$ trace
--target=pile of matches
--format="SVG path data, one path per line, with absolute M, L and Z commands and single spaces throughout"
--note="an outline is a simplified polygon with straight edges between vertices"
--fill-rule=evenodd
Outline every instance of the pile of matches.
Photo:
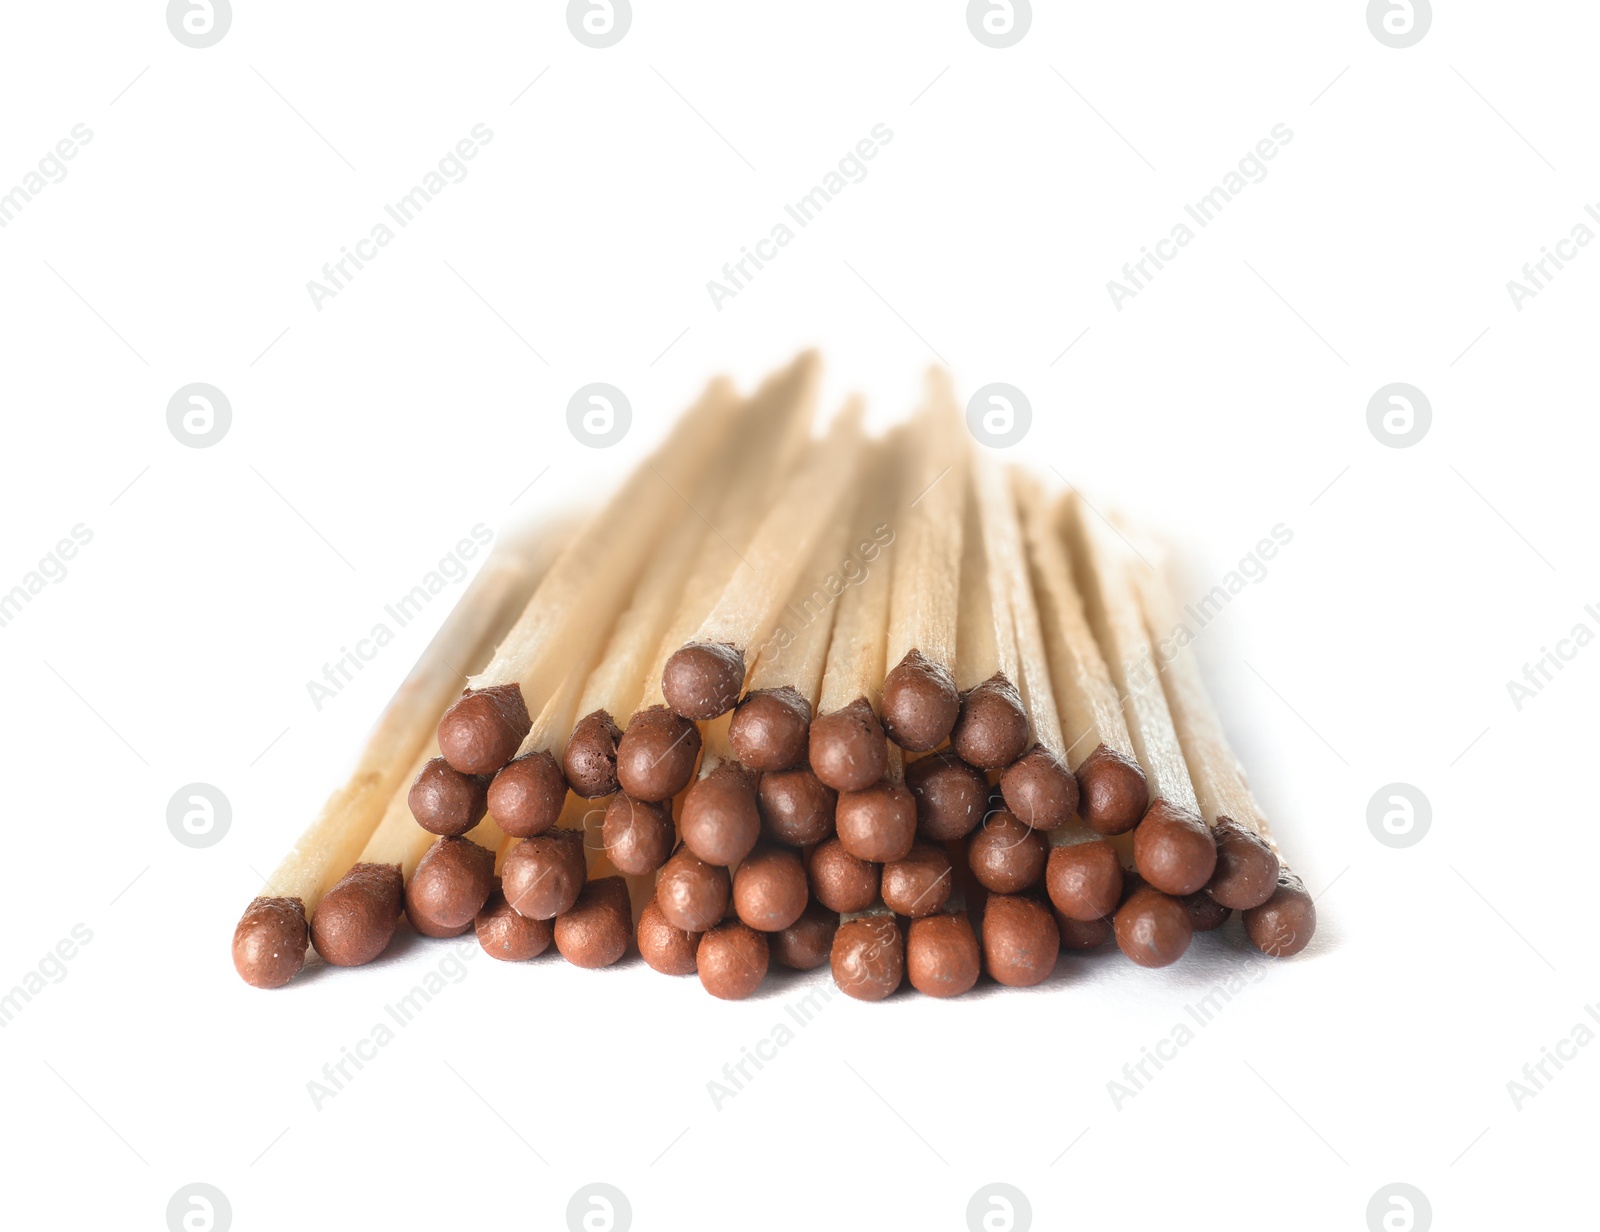
M 806 353 L 745 398 L 718 379 L 597 515 L 498 547 L 385 712 L 357 768 L 240 919 L 232 945 L 237 972 L 255 987 L 280 987 L 304 967 L 308 941 L 330 965 L 368 964 L 390 945 L 402 913 L 426 937 L 475 933 L 487 954 L 515 962 L 555 949 L 580 968 L 614 965 L 634 947 L 656 972 L 697 976 L 712 996 L 737 1000 L 759 988 L 772 962 L 802 971 L 829 965 L 840 990 L 863 1001 L 886 998 L 905 981 L 931 997 L 963 994 L 985 973 L 1002 985 L 1032 986 L 1049 977 L 1061 953 L 1115 945 L 1139 966 L 1165 967 L 1237 910 L 1250 943 L 1271 956 L 1298 954 L 1316 927 L 1312 899 L 1281 857 L 1208 699 L 1156 545 L 975 449 L 943 374 L 931 374 L 923 407 L 881 439 L 867 436 L 856 400 L 813 436 L 818 360 Z

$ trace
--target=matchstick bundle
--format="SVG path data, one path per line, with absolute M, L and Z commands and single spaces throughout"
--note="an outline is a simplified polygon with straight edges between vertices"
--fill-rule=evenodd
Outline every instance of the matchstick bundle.
M 1139 966 L 1164 967 L 1238 911 L 1247 941 L 1272 957 L 1300 953 L 1316 929 L 1313 900 L 1285 863 L 1208 699 L 1159 546 L 973 448 L 944 375 L 930 377 L 923 407 L 884 439 L 867 438 L 854 400 L 817 436 L 812 431 L 819 362 L 808 352 L 744 398 L 719 379 L 607 504 L 575 532 L 552 532 L 498 549 L 391 703 L 354 772 L 246 911 L 233 937 L 235 968 L 252 986 L 280 987 L 303 967 L 308 943 L 330 965 L 363 965 L 385 952 L 403 916 L 423 936 L 475 935 L 492 957 L 523 962 L 554 948 L 577 967 L 608 967 L 635 949 L 656 972 L 697 976 L 715 998 L 749 997 L 772 968 L 829 968 L 844 993 L 878 1001 L 905 984 L 935 998 L 964 994 L 986 975 L 1001 985 L 1034 986 L 1051 976 L 1062 949 L 1080 954 L 1110 943 Z

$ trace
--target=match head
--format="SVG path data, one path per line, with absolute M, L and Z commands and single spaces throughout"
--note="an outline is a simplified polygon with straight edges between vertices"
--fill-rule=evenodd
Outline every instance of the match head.
M 910 918 L 919 918 L 941 911 L 954 889 L 953 871 L 949 856 L 941 847 L 919 842 L 901 859 L 885 863 L 881 876 L 881 895 L 885 904 L 896 914 Z
M 1001 985 L 1025 987 L 1039 984 L 1054 971 L 1061 946 L 1061 936 L 1051 910 L 1042 902 L 1027 896 L 993 895 L 986 900 L 982 923 L 982 945 L 985 970 Z
M 758 783 L 757 800 L 763 836 L 771 841 L 798 847 L 811 845 L 822 841 L 835 833 L 835 816 L 838 794 L 807 768 L 763 773 Z
M 650 967 L 660 973 L 670 975 L 687 975 L 697 971 L 696 956 L 702 934 L 678 928 L 668 921 L 654 897 L 642 911 L 637 930 L 637 942 L 641 955 Z
M 739 761 L 752 771 L 784 771 L 803 763 L 807 755 L 812 707 L 793 687 L 785 686 L 775 689 L 756 690 L 747 694 L 734 710 L 729 729 L 729 740 Z
M 465 838 L 447 837 L 438 840 L 421 858 L 406 889 L 406 912 L 417 932 L 430 937 L 455 937 L 471 929 L 476 915 L 494 888 L 494 853 Z
M 408 803 L 413 816 L 423 829 L 441 836 L 463 835 L 482 819 L 488 807 L 486 781 L 479 776 L 463 774 L 452 768 L 443 757 L 434 757 L 427 762 L 409 790 Z
M 863 790 L 840 792 L 835 819 L 838 839 L 849 853 L 859 859 L 881 863 L 903 859 L 911 850 L 916 838 L 917 813 L 915 799 L 906 787 L 881 780 Z
M 705 863 L 685 846 L 681 846 L 660 870 L 657 881 L 656 901 L 666 921 L 674 927 L 697 933 L 703 932 L 718 923 L 726 912 L 732 891 L 727 868 Z
M 837 711 L 820 716 L 811 723 L 809 734 L 809 757 L 812 770 L 822 782 L 838 791 L 862 791 L 883 777 L 888 767 L 887 742 L 882 728 L 867 699 L 859 698 Z
M 1126 956 L 1140 966 L 1155 968 L 1167 966 L 1181 958 L 1191 942 L 1193 929 L 1188 912 L 1178 900 L 1150 887 L 1144 887 L 1134 891 L 1116 912 L 1113 923 L 1117 944 Z
M 879 1001 L 893 993 L 901 984 L 905 971 L 904 945 L 900 930 L 893 916 L 886 914 L 860 917 L 840 924 L 835 934 L 830 952 L 831 973 L 840 991 L 853 998 L 865 1001 Z
M 474 924 L 477 938 L 483 950 L 492 957 L 504 961 L 525 961 L 541 955 L 549 946 L 553 937 L 553 926 L 549 920 L 534 920 L 519 914 L 507 901 L 502 891 L 496 889 L 475 916 Z
M 926 995 L 943 998 L 961 995 L 974 987 L 980 973 L 980 947 L 965 912 L 940 914 L 911 921 L 906 942 L 906 971 L 912 986 Z
M 1016 686 L 999 673 L 969 691 L 961 700 L 959 716 L 951 733 L 951 749 L 964 760 L 981 770 L 998 770 L 1007 767 L 1025 752 L 1030 739 L 1030 726 Z
M 634 800 L 625 793 L 617 792 L 607 805 L 601 829 L 601 841 L 608 857 L 619 872 L 629 875 L 646 875 L 661 867 L 671 854 L 676 837 L 670 802 L 650 803 Z
M 828 962 L 834 938 L 839 926 L 839 913 L 827 909 L 819 903 L 811 902 L 796 922 L 767 938 L 772 959 L 782 966 L 799 971 L 815 970 Z
M 1179 899 L 1188 913 L 1194 933 L 1212 931 L 1222 926 L 1232 915 L 1232 909 L 1217 903 L 1204 889 L 1183 897 Z
M 554 829 L 543 834 L 520 841 L 507 854 L 501 871 L 502 887 L 506 898 L 517 912 L 531 919 L 548 920 L 572 908 L 586 883 L 587 872 L 582 831 L 569 829 Z
M 1003 771 L 1000 785 L 1008 810 L 1036 830 L 1052 830 L 1068 822 L 1078 811 L 1079 791 L 1077 781 L 1065 763 L 1043 745 L 1037 744 Z
M 663 694 L 670 709 L 684 718 L 696 721 L 710 721 L 732 709 L 738 701 L 746 672 L 744 656 L 741 650 L 727 643 L 689 643 L 675 651 L 666 662 L 662 678 Z
M 745 999 L 761 985 L 768 970 L 769 954 L 767 939 L 763 934 L 738 921 L 727 921 L 706 932 L 700 941 L 697 952 L 697 967 L 700 980 L 705 990 L 713 996 L 725 1000 Z
M 736 762 L 726 760 L 692 785 L 685 797 L 679 821 L 683 841 L 695 855 L 708 863 L 731 867 L 751 852 L 760 834 L 760 821 L 753 777 Z
M 732 899 L 736 914 L 743 923 L 761 932 L 776 932 L 788 927 L 801 917 L 809 899 L 809 887 L 805 869 L 799 853 L 791 848 L 765 847 L 754 851 L 740 863 L 732 878 Z
M 963 838 L 974 830 L 986 815 L 989 798 L 989 787 L 984 775 L 949 751 L 939 751 L 920 758 L 908 765 L 905 772 L 905 783 L 916 801 L 919 837 L 934 842 L 945 842 Z
M 1084 821 L 1101 835 L 1114 835 L 1128 832 L 1136 827 L 1148 809 L 1148 785 L 1142 769 L 1135 761 L 1101 743 L 1080 765 L 1076 773 L 1079 789 L 1079 809 Z
M 1159 799 L 1148 811 L 1134 833 L 1133 841 L 1135 865 L 1148 883 L 1161 892 L 1177 897 L 1193 893 L 1206 885 L 1216 868 L 1217 848 L 1210 829 L 1198 815 Z
M 1300 878 L 1285 867 L 1280 872 L 1274 893 L 1265 903 L 1245 911 L 1242 916 L 1247 937 L 1256 948 L 1272 957 L 1288 957 L 1299 953 L 1308 945 L 1316 929 L 1316 913 L 1314 903 Z
M 232 943 L 234 967 L 245 982 L 256 988 L 277 988 L 285 984 L 302 969 L 309 940 L 309 927 L 301 900 L 297 898 L 258 897 L 252 901 L 238 921 Z
M 464 774 L 493 774 L 513 758 L 531 728 L 532 724 L 519 684 L 513 683 L 467 692 L 446 711 L 439 724 L 438 743 L 442 754 L 451 767 Z
M 950 734 L 960 713 L 960 697 L 953 678 L 946 669 L 926 658 L 919 650 L 913 649 L 886 676 L 882 689 L 883 724 L 889 738 L 901 748 L 913 752 L 922 752 L 937 748 Z
M 1062 845 L 1050 849 L 1046 872 L 1046 888 L 1052 904 L 1062 915 L 1079 922 L 1088 923 L 1111 916 L 1120 903 L 1123 889 L 1123 871 L 1117 853 L 1110 843 L 1102 839 Z
M 842 913 L 865 910 L 878 898 L 880 883 L 880 869 L 878 865 L 850 854 L 838 838 L 824 841 L 812 852 L 808 869 L 808 875 L 813 896 L 829 910 Z
M 326 962 L 341 966 L 363 965 L 379 957 L 390 943 L 404 904 L 404 884 L 399 865 L 365 863 L 355 865 L 318 903 L 311 920 L 311 941 Z
M 558 951 L 569 963 L 582 968 L 596 969 L 612 965 L 624 956 L 633 937 L 633 926 L 630 897 L 625 879 L 619 876 L 610 876 L 587 882 L 574 905 L 554 919 L 553 938 Z
M 536 751 L 510 761 L 494 776 L 487 793 L 488 809 L 503 832 L 513 837 L 530 838 L 550 830 L 558 821 L 566 798 L 568 783 L 553 755 L 547 751 Z
M 1001 809 L 990 813 L 980 828 L 969 838 L 967 851 L 969 866 L 974 876 L 986 889 L 998 894 L 1016 894 L 1035 885 L 1044 877 L 1049 851 L 1047 842 L 1042 834 L 1027 826 L 1008 811 Z
M 1085 922 L 1073 920 L 1063 915 L 1058 909 L 1052 908 L 1063 950 L 1084 951 L 1095 949 L 1105 944 L 1112 936 L 1112 922 L 1110 918 Z
M 1262 838 L 1233 819 L 1225 816 L 1218 818 L 1212 833 L 1218 850 L 1215 870 L 1206 887 L 1208 894 L 1221 905 L 1239 910 L 1247 910 L 1265 903 L 1276 890 L 1280 868 L 1279 858 Z
M 691 781 L 701 748 L 701 734 L 694 723 L 661 706 L 653 706 L 633 715 L 618 747 L 617 775 L 621 789 L 634 798 L 653 802 L 667 800 L 682 790 Z
M 563 756 L 562 765 L 566 779 L 575 793 L 584 799 L 594 799 L 609 795 L 618 790 L 618 747 L 623 735 L 612 716 L 605 709 L 599 709 L 583 717 L 573 729 Z

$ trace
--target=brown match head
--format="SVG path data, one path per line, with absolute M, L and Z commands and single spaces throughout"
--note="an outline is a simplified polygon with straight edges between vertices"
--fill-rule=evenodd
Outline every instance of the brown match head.
M 820 842 L 834 833 L 837 792 L 823 783 L 808 768 L 763 773 L 758 783 L 757 800 L 763 837 L 775 842 L 798 847 Z
M 601 829 L 601 840 L 606 854 L 619 872 L 629 875 L 646 875 L 661 867 L 671 854 L 676 837 L 670 802 L 650 803 L 634 800 L 625 793 L 617 792 L 607 805 Z
M 297 898 L 259 897 L 252 901 L 239 920 L 232 940 L 232 954 L 236 971 L 245 982 L 256 988 L 277 988 L 285 984 L 302 969 L 309 940 L 309 927 L 301 900 Z
M 535 751 L 510 761 L 494 776 L 487 793 L 488 810 L 503 832 L 513 837 L 529 838 L 550 830 L 558 822 L 567 794 L 567 780 L 553 755 L 547 751 Z
M 1112 936 L 1112 922 L 1110 918 L 1084 922 L 1071 919 L 1063 915 L 1058 909 L 1051 908 L 1059 932 L 1062 949 L 1078 951 L 1092 950 L 1105 944 Z
M 630 897 L 625 879 L 620 876 L 610 876 L 587 882 L 573 907 L 555 918 L 552 937 L 558 950 L 569 963 L 582 968 L 595 969 L 613 965 L 626 953 L 633 936 L 633 925 Z
M 519 684 L 513 683 L 467 692 L 445 712 L 438 726 L 438 744 L 442 754 L 451 767 L 464 774 L 493 774 L 513 758 L 532 725 Z
M 766 936 L 740 921 L 727 921 L 706 932 L 700 941 L 697 952 L 697 969 L 702 986 L 713 996 L 725 1000 L 741 1000 L 752 994 L 764 980 L 769 966 L 769 951 Z
M 919 918 L 941 911 L 955 887 L 951 859 L 942 847 L 919 842 L 901 859 L 885 863 L 881 875 L 881 895 L 885 904 L 896 914 L 910 918 Z
M 969 691 L 961 700 L 960 714 L 950 736 L 952 749 L 964 760 L 981 770 L 1004 769 L 1021 756 L 1028 746 L 1031 734 L 1028 720 L 1016 687 L 999 673 Z
M 868 701 L 863 697 L 837 711 L 820 716 L 811 723 L 809 735 L 809 757 L 812 770 L 822 782 L 839 791 L 862 791 L 883 777 L 888 767 L 887 742 L 882 728 Z
M 574 728 L 563 755 L 562 768 L 573 791 L 582 798 L 594 799 L 609 795 L 618 790 L 618 747 L 623 735 L 611 715 L 605 709 L 599 709 L 583 717 Z
M 1064 761 L 1042 745 L 1037 744 L 1002 772 L 1000 786 L 1008 809 L 1021 820 L 1035 829 L 1048 831 L 1065 824 L 1077 813 L 1079 794 L 1077 781 Z
M 982 945 L 985 970 L 1001 985 L 1025 987 L 1039 984 L 1054 971 L 1061 946 L 1061 937 L 1054 915 L 1043 902 L 1028 896 L 993 895 L 986 900 L 982 923 Z
M 735 710 L 730 722 L 729 739 L 738 760 L 749 769 L 757 771 L 784 771 L 803 763 L 808 752 L 811 706 L 793 687 L 785 686 L 777 689 L 755 690 L 746 695 Z
M 1213 833 L 1217 851 L 1216 867 L 1205 889 L 1218 904 L 1238 910 L 1245 910 L 1258 906 L 1271 897 L 1277 886 L 1281 862 L 1269 845 L 1255 833 L 1230 817 L 1218 817 Z
M 701 735 L 695 724 L 662 706 L 654 706 L 634 714 L 618 746 L 617 778 L 621 789 L 637 799 L 655 802 L 672 798 L 690 782 L 701 750 Z
M 828 962 L 835 935 L 839 927 L 839 913 L 827 909 L 819 903 L 812 902 L 795 922 L 788 927 L 767 937 L 771 958 L 783 967 L 800 971 L 815 970 Z
M 541 955 L 549 946 L 553 937 L 553 926 L 550 920 L 536 920 L 523 916 L 512 908 L 501 890 L 496 889 L 475 917 L 474 924 L 477 938 L 483 950 L 492 957 L 504 961 L 525 961 Z
M 1057 846 L 1050 849 L 1045 879 L 1048 895 L 1056 909 L 1069 918 L 1082 922 L 1090 922 L 1109 917 L 1121 902 L 1123 887 L 1123 872 L 1117 852 L 1108 841 L 1097 839 L 1090 841 Z
M 840 991 L 858 1000 L 879 1001 L 893 993 L 901 984 L 905 971 L 904 945 L 899 926 L 892 915 L 884 914 L 860 917 L 840 924 L 835 934 L 830 952 L 831 973 Z
M 1148 811 L 1134 833 L 1133 843 L 1135 864 L 1141 874 L 1152 887 L 1172 896 L 1180 897 L 1204 888 L 1216 867 L 1217 851 L 1211 830 L 1197 814 L 1159 799 Z
M 1285 867 L 1280 872 L 1274 893 L 1265 903 L 1243 912 L 1242 917 L 1247 937 L 1256 948 L 1272 957 L 1288 957 L 1299 953 L 1308 945 L 1316 929 L 1316 913 L 1314 903 L 1300 878 Z
M 967 851 L 969 866 L 974 876 L 986 889 L 998 894 L 1015 894 L 1038 884 L 1044 875 L 1049 853 L 1047 841 L 1042 834 L 1023 823 L 1008 811 L 999 808 L 988 815 L 981 826 L 968 840 Z
M 381 955 L 390 943 L 404 905 L 404 885 L 399 864 L 356 864 L 318 903 L 311 920 L 311 942 L 325 961 L 337 966 L 357 966 L 370 962 Z
M 727 712 L 738 702 L 746 671 L 743 652 L 727 643 L 690 643 L 676 650 L 665 663 L 662 679 L 662 690 L 668 706 L 677 714 L 694 721 L 709 721 Z
M 1194 933 L 1212 931 L 1222 926 L 1232 915 L 1232 909 L 1217 903 L 1204 889 L 1178 899 L 1188 912 Z
M 636 933 L 638 948 L 646 963 L 657 972 L 669 975 L 686 975 L 696 972 L 696 954 L 702 934 L 678 928 L 668 921 L 655 898 L 651 899 L 641 914 Z
M 476 915 L 494 888 L 494 853 L 463 837 L 445 837 L 438 840 L 421 858 L 406 889 L 406 910 L 414 928 L 423 935 L 435 937 L 454 937 L 470 929 Z
M 865 910 L 878 898 L 880 883 L 880 869 L 878 865 L 858 858 L 847 851 L 841 841 L 836 838 L 823 842 L 812 852 L 808 868 L 808 875 L 813 896 L 828 909 L 837 912 L 852 912 Z
M 700 858 L 708 863 L 731 867 L 751 852 L 760 835 L 760 821 L 753 777 L 736 762 L 726 760 L 692 785 L 685 796 L 679 822 L 683 842 Z
M 943 998 L 961 995 L 974 987 L 980 973 L 980 947 L 965 911 L 956 913 L 943 913 L 911 921 L 907 933 L 905 966 L 912 987 L 926 995 Z
M 937 748 L 950 734 L 960 713 L 960 696 L 950 672 L 913 649 L 886 676 L 882 689 L 883 724 L 889 738 L 906 751 L 922 752 Z
M 1134 891 L 1116 912 L 1113 923 L 1117 944 L 1126 956 L 1140 966 L 1155 968 L 1167 966 L 1181 958 L 1191 942 L 1193 929 L 1188 912 L 1180 901 L 1148 886 Z
M 1076 773 L 1079 789 L 1079 811 L 1085 822 L 1101 835 L 1122 834 L 1134 829 L 1143 817 L 1149 805 L 1147 782 L 1143 771 L 1137 762 L 1101 743 L 1080 765 Z
M 691 932 L 703 932 L 718 923 L 726 913 L 731 893 L 730 877 L 727 868 L 705 863 L 685 846 L 680 846 L 659 872 L 656 890 L 656 900 L 665 920 L 674 927 Z
M 905 772 L 905 785 L 911 790 L 917 806 L 919 836 L 932 842 L 945 842 L 965 837 L 977 827 L 987 812 L 989 796 L 989 784 L 978 770 L 948 751 L 939 751 L 920 758 L 908 765 Z
M 480 776 L 463 774 L 452 768 L 443 757 L 434 757 L 427 762 L 410 788 L 408 802 L 412 815 L 423 829 L 441 836 L 463 835 L 480 821 L 487 810 L 487 781 Z
M 756 849 L 741 862 L 732 879 L 732 899 L 736 915 L 748 926 L 762 932 L 775 932 L 791 926 L 801 915 L 809 899 L 809 888 L 805 868 L 799 853 L 793 849 L 773 846 Z
M 572 908 L 586 883 L 587 873 L 583 834 L 580 830 L 558 828 L 519 842 L 507 853 L 501 872 L 502 887 L 506 897 L 516 911 L 531 919 L 548 920 Z
M 881 863 L 902 859 L 909 853 L 915 841 L 917 817 L 915 799 L 906 787 L 882 780 L 863 790 L 840 792 L 835 819 L 838 838 L 848 852 L 859 859 Z

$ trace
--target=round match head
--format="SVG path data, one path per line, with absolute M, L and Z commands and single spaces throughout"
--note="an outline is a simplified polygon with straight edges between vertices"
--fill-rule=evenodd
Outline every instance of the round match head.
M 493 774 L 513 758 L 532 725 L 519 684 L 512 683 L 467 692 L 444 713 L 438 728 L 438 747 L 449 765 L 463 774 Z
M 735 710 L 730 722 L 729 739 L 738 760 L 749 769 L 756 771 L 784 771 L 801 764 L 808 755 L 811 706 L 793 687 L 784 686 L 776 689 L 756 690 L 747 694 Z
M 392 939 L 404 902 L 404 885 L 399 865 L 365 863 L 355 865 L 320 901 L 311 918 L 311 941 L 325 961 L 337 966 L 357 966 L 370 962 L 382 954 Z
M 1180 900 L 1188 914 L 1195 933 L 1216 930 L 1232 916 L 1232 909 L 1217 903 L 1204 889 L 1189 895 L 1183 896 Z
M 1049 854 L 1045 878 L 1048 895 L 1055 908 L 1068 918 L 1085 923 L 1109 917 L 1120 904 L 1123 886 L 1123 872 L 1117 853 L 1110 843 L 1102 839 L 1053 847 Z
M 1277 856 L 1262 838 L 1232 818 L 1219 817 L 1213 830 L 1217 851 L 1216 867 L 1205 889 L 1218 904 L 1238 910 L 1245 910 L 1258 906 L 1271 897 L 1277 886 L 1280 862 Z
M 741 862 L 732 879 L 732 901 L 738 918 L 748 926 L 762 932 L 776 932 L 792 925 L 803 913 L 809 898 L 809 887 L 805 869 L 799 853 L 791 848 L 763 847 L 754 851 Z
M 665 663 L 662 679 L 663 694 L 671 710 L 687 719 L 698 721 L 712 720 L 732 709 L 738 701 L 745 675 L 744 653 L 732 645 L 723 643 L 690 643 L 676 650 Z
M 709 930 L 701 938 L 697 952 L 697 967 L 701 984 L 712 996 L 725 1000 L 741 1000 L 754 992 L 764 980 L 769 964 L 768 942 L 763 934 L 738 921 L 728 921 Z
M 1024 987 L 1039 984 L 1053 972 L 1061 946 L 1060 932 L 1050 908 L 1035 898 L 1024 896 L 993 895 L 986 900 L 982 923 L 982 945 L 985 969 L 1001 985 Z
M 942 847 L 917 842 L 905 857 L 884 864 L 881 876 L 881 895 L 885 904 L 898 915 L 915 918 L 934 914 L 943 908 L 954 888 L 953 870 L 949 856 Z
M 547 751 L 535 751 L 511 761 L 496 774 L 488 789 L 487 800 L 489 811 L 503 832 L 514 837 L 527 838 L 546 832 L 556 824 L 565 802 L 568 784 L 553 755 Z
M 1114 915 L 1114 930 L 1117 944 L 1126 956 L 1140 966 L 1154 968 L 1167 966 L 1181 958 L 1191 942 L 1193 929 L 1188 913 L 1181 901 L 1145 886 L 1131 894 Z
M 886 676 L 882 689 L 883 724 L 889 738 L 904 750 L 915 752 L 928 751 L 940 745 L 950 734 L 960 712 L 960 699 L 954 680 L 948 671 L 913 649 Z
M 920 758 L 908 765 L 905 772 L 905 783 L 916 801 L 919 836 L 933 842 L 945 842 L 965 837 L 977 827 L 987 811 L 990 787 L 980 772 L 950 752 L 939 751 Z
M 679 821 L 683 842 L 699 857 L 709 863 L 729 867 L 736 864 L 751 852 L 760 834 L 760 822 L 753 777 L 736 762 L 726 760 L 691 786 L 685 797 Z
M 882 863 L 902 859 L 910 852 L 916 837 L 916 806 L 914 798 L 906 787 L 881 780 L 864 790 L 840 792 L 835 819 L 838 838 L 849 853 L 860 859 Z
M 812 853 L 807 871 L 813 896 L 828 909 L 837 912 L 863 911 L 878 898 L 880 883 L 880 869 L 878 865 L 858 858 L 848 852 L 840 840 L 836 838 L 822 842 Z
M 1128 832 L 1137 826 L 1148 808 L 1148 785 L 1142 769 L 1135 761 L 1101 743 L 1080 765 L 1076 773 L 1079 789 L 1079 811 L 1085 822 L 1101 835 L 1114 835 Z
M 772 959 L 780 965 L 794 970 L 805 971 L 815 970 L 828 962 L 834 938 L 839 926 L 839 915 L 813 901 L 795 922 L 788 927 L 769 936 L 768 943 Z
M 621 789 L 637 799 L 653 802 L 667 800 L 682 790 L 691 781 L 701 748 L 701 735 L 694 723 L 661 706 L 654 706 L 636 713 L 630 722 L 618 747 L 617 776 Z
M 414 928 L 423 935 L 437 937 L 455 937 L 471 928 L 476 915 L 494 888 L 494 853 L 465 838 L 446 837 L 438 840 L 421 858 L 406 889 L 406 910 Z
M 246 983 L 258 988 L 277 988 L 288 982 L 302 969 L 309 940 L 309 927 L 301 900 L 297 898 L 259 897 L 252 901 L 239 920 L 232 942 L 232 955 L 236 971 Z
M 905 971 L 904 945 L 899 928 L 893 916 L 886 914 L 860 917 L 840 924 L 834 936 L 830 952 L 831 973 L 840 991 L 858 1000 L 879 1001 L 893 993 L 901 984 Z
M 696 972 L 696 956 L 701 934 L 677 928 L 667 920 L 656 900 L 652 898 L 642 912 L 637 929 L 637 942 L 641 955 L 649 966 L 656 971 L 668 975 L 686 975 Z
M 1217 851 L 1210 829 L 1198 815 L 1159 799 L 1148 811 L 1134 833 L 1133 841 L 1135 865 L 1148 883 L 1161 892 L 1177 897 L 1192 893 L 1206 886 L 1216 868 Z
M 524 961 L 538 956 L 548 948 L 553 938 L 553 927 L 550 921 L 529 919 L 514 910 L 505 898 L 503 892 L 497 889 L 490 896 L 475 918 L 476 935 L 483 950 L 492 957 L 504 961 Z
M 1049 850 L 1045 836 L 1023 823 L 1008 811 L 1002 809 L 989 813 L 981 827 L 969 837 L 967 850 L 969 866 L 974 876 L 986 889 L 999 894 L 1015 894 L 1036 885 L 1044 876 Z
M 971 690 L 961 699 L 960 713 L 950 737 L 952 749 L 965 761 L 982 770 L 998 770 L 1008 766 L 1022 754 L 1029 744 L 1030 728 L 1018 691 L 1003 675 L 997 674 Z
M 1309 943 L 1316 929 L 1316 913 L 1314 903 L 1300 878 L 1285 867 L 1280 871 L 1275 891 L 1265 903 L 1245 911 L 1242 916 L 1247 937 L 1256 948 L 1272 957 L 1287 957 L 1300 953 Z
M 657 881 L 656 901 L 666 921 L 674 927 L 691 932 L 703 932 L 719 922 L 727 910 L 731 892 L 730 878 L 727 868 L 705 863 L 685 846 L 681 846 L 660 870 Z
M 888 767 L 887 743 L 882 727 L 866 698 L 858 698 L 847 706 L 830 714 L 821 715 L 811 723 L 809 735 L 809 757 L 812 770 L 822 782 L 839 791 L 862 791 L 883 777 Z
M 645 875 L 661 867 L 671 854 L 676 837 L 670 802 L 650 803 L 634 800 L 625 793 L 617 792 L 607 805 L 601 829 L 601 841 L 608 857 L 619 872 L 629 875 Z
M 609 795 L 618 790 L 618 747 L 623 735 L 612 716 L 603 708 L 582 717 L 574 728 L 563 755 L 562 764 L 566 779 L 575 793 L 584 799 L 594 799 Z
M 408 803 L 413 816 L 423 829 L 441 836 L 463 835 L 481 820 L 487 810 L 487 784 L 480 776 L 463 774 L 453 769 L 443 757 L 434 757 L 427 762 L 409 790 Z
M 808 768 L 763 773 L 758 783 L 757 800 L 763 836 L 769 840 L 791 846 L 807 846 L 821 841 L 834 834 L 837 792 L 823 783 Z
M 1086 922 L 1073 920 L 1063 915 L 1058 909 L 1052 908 L 1063 950 L 1086 951 L 1103 946 L 1112 936 L 1112 920 L 1108 918 Z
M 908 977 L 913 987 L 926 995 L 943 998 L 963 994 L 974 986 L 980 973 L 980 948 L 970 922 L 964 912 L 947 914 L 943 913 L 911 921 L 907 935 L 905 964 Z
M 502 890 L 515 911 L 531 919 L 548 920 L 570 909 L 577 900 L 586 882 L 587 873 L 582 831 L 569 829 L 553 829 L 543 834 L 517 842 L 507 854 L 501 870 Z
M 1043 745 L 1036 745 L 1003 771 L 1000 786 L 1008 809 L 1021 820 L 1035 829 L 1048 831 L 1064 824 L 1077 813 L 1079 798 L 1078 783 L 1064 762 Z
M 606 967 L 618 961 L 626 952 L 634 934 L 630 900 L 626 880 L 619 876 L 609 876 L 586 883 L 575 904 L 567 911 L 556 917 L 553 928 L 554 943 L 563 957 L 574 966 L 592 969 Z

